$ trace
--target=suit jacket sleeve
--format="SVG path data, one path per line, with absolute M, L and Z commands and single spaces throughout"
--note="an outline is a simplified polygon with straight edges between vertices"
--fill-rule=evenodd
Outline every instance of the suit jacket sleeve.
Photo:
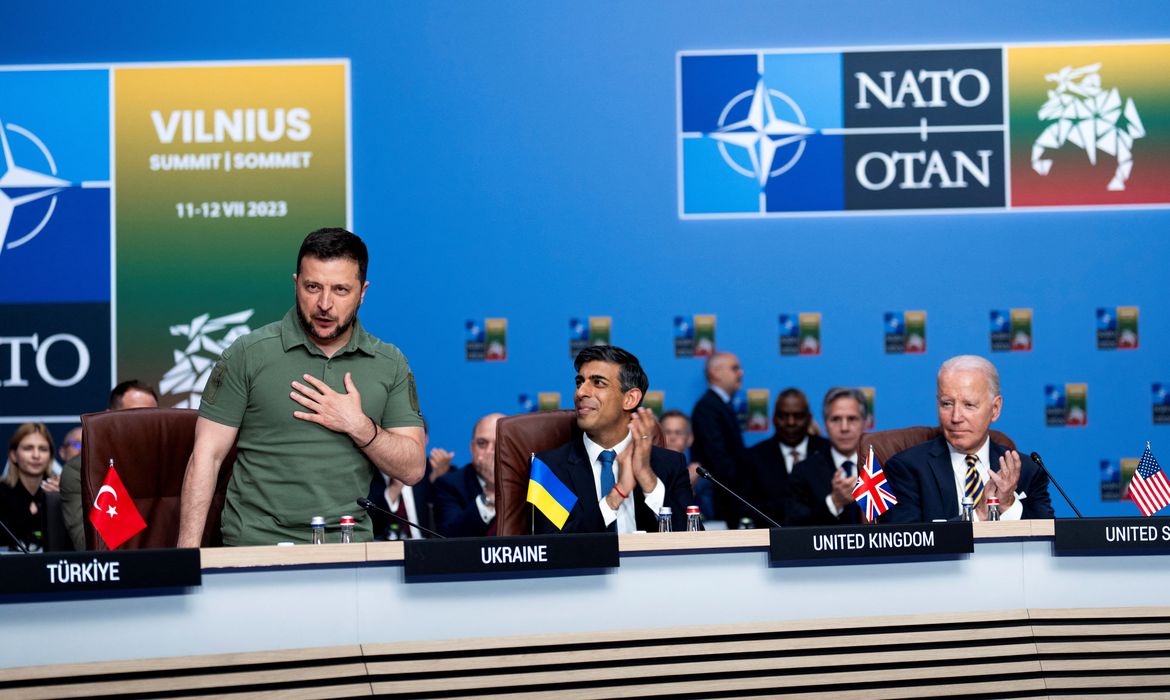
M 739 463 L 745 455 L 738 454 L 737 446 L 729 444 L 724 435 L 724 416 L 720 416 L 706 402 L 700 402 L 695 408 L 692 423 L 692 429 L 695 435 L 695 440 L 703 446 L 702 464 L 720 479 L 727 480 L 733 487 L 740 483 Z
M 433 497 L 436 524 L 439 533 L 449 537 L 471 537 L 485 535 L 488 526 L 483 521 L 475 502 L 477 493 L 467 493 L 467 489 L 461 487 L 459 482 L 465 479 L 465 474 L 461 471 L 448 474 L 434 482 Z M 474 469 L 470 466 L 463 469 Z
M 882 522 L 893 523 L 917 523 L 923 521 L 923 510 L 921 498 L 922 484 L 917 471 L 913 469 L 906 459 L 899 455 L 894 455 L 883 468 L 892 492 L 898 502 L 882 518 Z
M 1024 474 L 1022 470 L 1020 482 L 1017 486 L 1017 491 L 1022 491 L 1027 495 L 1023 502 L 1024 509 L 1021 518 L 1028 519 L 1051 519 L 1055 516 L 1048 488 L 1049 482 L 1047 473 L 1035 466 L 1031 478 L 1024 484 Z M 1020 453 L 1022 458 L 1024 453 Z
M 62 514 L 69 536 L 76 551 L 86 551 L 81 494 L 81 456 L 76 456 L 66 462 L 63 466 L 59 484 Z
M 790 525 L 803 525 L 824 524 L 828 521 L 836 521 L 829 512 L 823 501 L 818 502 L 817 496 L 810 480 L 812 470 L 797 465 L 790 476 L 789 483 L 789 497 L 785 510 L 786 519 Z

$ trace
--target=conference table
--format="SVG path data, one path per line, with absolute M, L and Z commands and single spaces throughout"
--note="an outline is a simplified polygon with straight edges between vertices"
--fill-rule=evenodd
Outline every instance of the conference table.
M 599 570 L 407 579 L 403 543 L 200 549 L 198 586 L 96 594 L 0 596 L 0 698 L 124 695 L 199 697 L 237 691 L 258 697 L 334 697 L 372 695 L 399 697 L 626 697 L 680 694 L 709 697 L 782 693 L 787 697 L 1070 697 L 1098 693 L 1170 692 L 1170 560 L 1163 554 L 1070 555 L 1054 552 L 1054 521 L 973 523 L 973 552 L 949 557 L 824 562 L 788 566 L 769 563 L 769 530 L 618 535 L 620 566 Z

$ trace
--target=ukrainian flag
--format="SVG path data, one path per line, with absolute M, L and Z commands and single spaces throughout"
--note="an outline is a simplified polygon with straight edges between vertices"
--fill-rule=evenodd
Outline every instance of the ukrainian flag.
M 562 529 L 572 509 L 578 500 L 575 494 L 559 480 L 548 465 L 534 455 L 531 459 L 530 478 L 526 500 L 542 512 L 558 529 Z

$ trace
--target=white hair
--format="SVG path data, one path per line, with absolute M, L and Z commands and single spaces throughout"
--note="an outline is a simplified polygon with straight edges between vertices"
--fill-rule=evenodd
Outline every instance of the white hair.
M 974 371 L 982 373 L 986 378 L 990 394 L 993 398 L 1001 395 L 998 371 L 992 362 L 982 357 L 975 355 L 960 355 L 951 358 L 942 363 L 938 371 L 939 378 L 948 373 L 962 371 Z

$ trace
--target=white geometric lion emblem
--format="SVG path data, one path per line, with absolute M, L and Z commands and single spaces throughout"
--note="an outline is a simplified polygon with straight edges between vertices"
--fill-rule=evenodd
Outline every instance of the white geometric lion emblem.
M 1095 166 L 1098 149 L 1117 158 L 1117 167 L 1107 189 L 1111 191 L 1123 191 L 1133 166 L 1132 149 L 1134 141 L 1146 133 L 1132 98 L 1126 98 L 1124 107 L 1117 88 L 1106 90 L 1102 89 L 1099 71 L 1101 63 L 1075 68 L 1068 65 L 1059 71 L 1045 75 L 1047 81 L 1056 83 L 1055 89 L 1048 90 L 1048 99 L 1038 112 L 1039 119 L 1046 121 L 1054 120 L 1035 141 L 1032 148 L 1032 168 L 1042 176 L 1047 176 L 1052 166 L 1052 160 L 1043 158 L 1046 149 L 1057 149 L 1070 142 L 1084 150 L 1091 164 Z M 1126 124 L 1118 126 L 1123 114 Z
M 210 318 L 209 314 L 202 314 L 189 323 L 170 326 L 170 335 L 184 337 L 188 341 L 184 349 L 174 351 L 174 367 L 168 370 L 160 382 L 160 389 L 163 395 L 178 394 L 188 395 L 175 407 L 197 409 L 214 364 L 227 347 L 238 338 L 251 332 L 246 323 L 254 313 L 253 308 L 217 318 Z M 211 336 L 222 332 L 218 339 Z

